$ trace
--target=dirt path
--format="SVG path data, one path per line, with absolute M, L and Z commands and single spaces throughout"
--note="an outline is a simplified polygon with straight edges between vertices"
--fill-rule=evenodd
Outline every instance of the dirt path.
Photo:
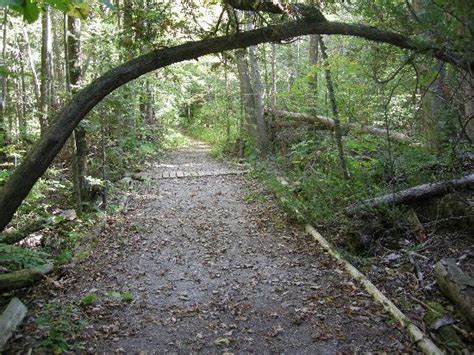
M 165 172 L 231 172 L 235 169 L 212 160 L 205 146 L 193 141 L 190 146 L 172 153 L 161 164 L 157 164 L 146 174 L 149 179 L 133 187 L 127 211 L 120 220 L 109 223 L 103 235 L 94 242 L 95 252 L 76 266 L 63 285 L 63 292 L 55 291 L 59 299 L 76 302 L 86 295 L 96 293 L 99 299 L 91 305 L 82 307 L 90 325 L 82 336 L 85 350 L 91 352 L 172 353 L 346 353 L 383 350 L 392 352 L 411 351 L 407 338 L 360 287 L 297 226 L 290 223 L 267 194 L 256 183 L 241 175 L 206 176 L 157 179 Z M 112 292 L 130 292 L 135 299 L 130 303 L 111 300 L 106 295 Z

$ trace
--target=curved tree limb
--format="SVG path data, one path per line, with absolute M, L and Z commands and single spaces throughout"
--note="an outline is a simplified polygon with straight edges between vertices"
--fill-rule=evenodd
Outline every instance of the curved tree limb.
M 36 182 L 44 173 L 77 125 L 94 106 L 110 93 L 121 86 L 151 71 L 187 60 L 195 59 L 204 55 L 242 48 L 268 42 L 276 42 L 299 36 L 311 34 L 334 34 L 356 36 L 377 42 L 390 44 L 399 47 L 427 54 L 465 69 L 474 69 L 474 62 L 462 62 L 459 57 L 446 52 L 444 49 L 411 39 L 400 34 L 379 30 L 365 25 L 323 21 L 310 17 L 304 19 L 227 36 L 187 43 L 170 48 L 158 49 L 127 62 L 105 73 L 76 94 L 63 109 L 59 112 L 46 133 L 35 145 L 18 168 L 14 172 L 0 192 L 0 232 L 9 223 L 15 212 Z

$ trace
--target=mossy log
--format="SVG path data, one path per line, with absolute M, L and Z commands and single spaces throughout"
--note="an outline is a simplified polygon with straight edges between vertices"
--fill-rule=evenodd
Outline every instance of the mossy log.
M 443 294 L 451 300 L 459 310 L 459 313 L 463 315 L 472 326 L 474 326 L 474 278 L 464 273 L 452 258 L 447 258 L 439 261 L 434 268 L 434 272 L 436 280 Z
M 46 219 L 39 219 L 26 224 L 14 229 L 8 230 L 0 234 L 0 243 L 10 244 L 14 244 L 26 238 L 33 233 L 37 232 L 45 228 L 50 224 L 50 220 Z
M 31 286 L 38 282 L 42 280 L 44 276 L 53 270 L 53 264 L 46 264 L 44 265 L 29 269 L 24 269 L 4 274 L 0 274 L 0 292 L 4 292 Z

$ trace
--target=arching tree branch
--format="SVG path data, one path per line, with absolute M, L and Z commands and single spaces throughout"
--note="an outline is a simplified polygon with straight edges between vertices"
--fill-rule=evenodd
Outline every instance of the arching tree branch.
M 305 19 L 222 37 L 187 43 L 175 47 L 155 50 L 132 60 L 109 71 L 78 92 L 63 109 L 59 112 L 46 133 L 35 145 L 18 168 L 14 172 L 0 192 L 0 232 L 9 223 L 15 212 L 36 182 L 44 173 L 77 125 L 91 109 L 110 93 L 121 86 L 151 71 L 176 63 L 200 57 L 204 55 L 242 48 L 267 42 L 277 42 L 299 36 L 313 34 L 328 34 L 349 35 L 365 38 L 372 41 L 390 44 L 402 48 L 424 53 L 453 64 L 466 70 L 474 68 L 474 62 L 462 62 L 458 57 L 443 50 L 392 32 L 383 31 L 363 25 L 324 21 L 310 17 Z

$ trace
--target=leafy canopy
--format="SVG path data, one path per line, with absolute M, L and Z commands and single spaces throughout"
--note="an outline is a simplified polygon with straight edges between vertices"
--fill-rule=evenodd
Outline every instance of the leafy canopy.
M 0 7 L 9 8 L 23 16 L 24 20 L 31 24 L 39 18 L 42 6 L 49 5 L 56 9 L 69 15 L 69 16 L 78 17 L 82 19 L 86 19 L 89 12 L 89 4 L 84 0 L 43 0 L 39 1 L 29 0 L 0 0 Z M 110 0 L 101 0 L 101 3 L 110 8 L 113 6 Z

